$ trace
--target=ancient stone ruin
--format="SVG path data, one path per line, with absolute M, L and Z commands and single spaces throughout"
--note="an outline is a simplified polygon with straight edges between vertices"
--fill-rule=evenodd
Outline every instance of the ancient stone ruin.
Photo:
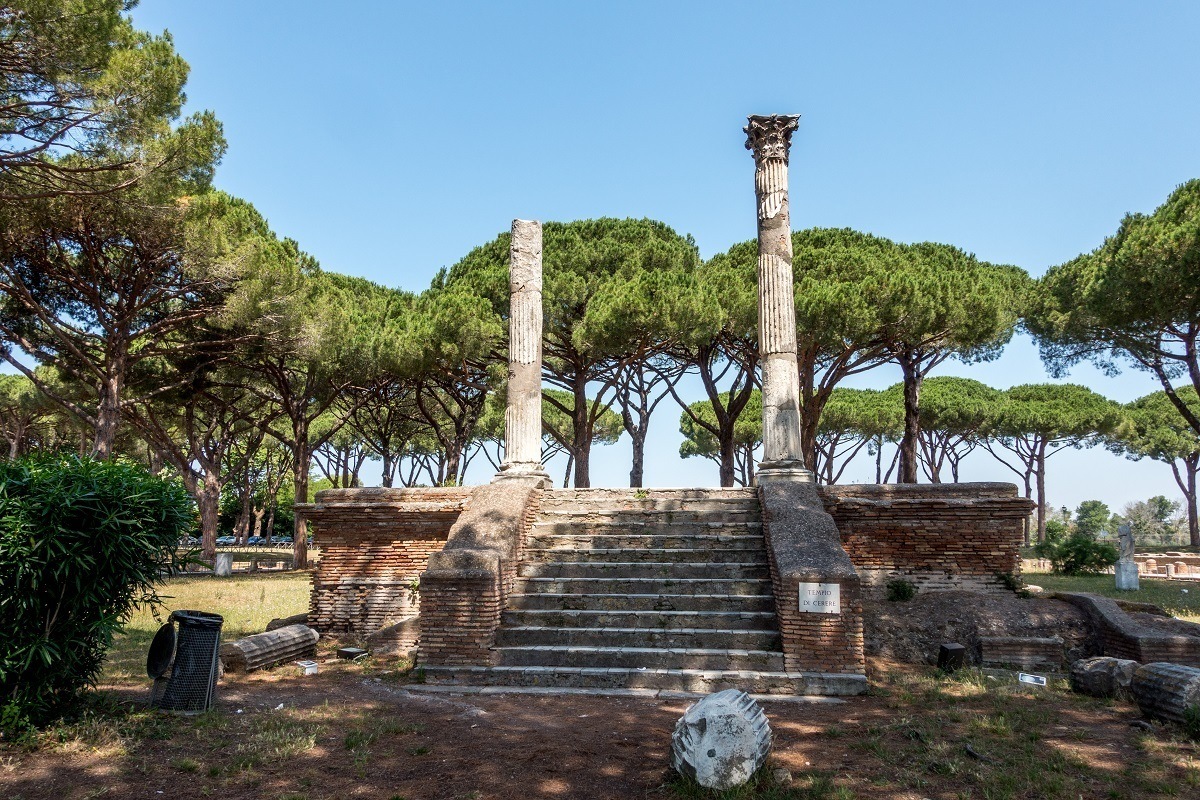
M 673 689 L 705 692 L 733 688 L 759 693 L 850 695 L 866 690 L 862 603 L 881 594 L 886 581 L 899 575 L 925 589 L 1007 592 L 1002 576 L 1017 574 L 1023 521 L 1031 508 L 1011 484 L 817 486 L 801 455 L 787 168 L 795 116 L 752 116 L 744 129 L 754 158 L 759 244 L 759 339 L 763 368 L 764 457 L 754 489 L 554 489 L 541 466 L 541 225 L 520 219 L 513 223 L 506 461 L 493 483 L 469 489 L 356 489 L 323 491 L 303 512 L 316 523 L 323 556 L 314 578 L 309 624 L 323 633 L 354 634 L 397 652 L 413 652 L 431 683 Z

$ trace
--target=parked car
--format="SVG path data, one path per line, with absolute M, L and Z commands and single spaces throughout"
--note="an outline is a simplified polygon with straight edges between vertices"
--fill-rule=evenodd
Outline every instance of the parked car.
M 227 546 L 235 544 L 236 540 L 235 536 L 225 536 L 217 537 L 216 542 L 217 546 Z
M 264 544 L 265 542 L 264 538 L 260 536 L 255 535 L 248 538 L 246 543 L 251 546 L 258 546 Z

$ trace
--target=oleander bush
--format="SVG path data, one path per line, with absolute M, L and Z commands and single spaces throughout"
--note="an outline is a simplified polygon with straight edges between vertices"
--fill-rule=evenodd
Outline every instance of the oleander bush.
M 0 462 L 0 731 L 14 731 L 43 724 L 64 713 L 95 680 L 113 636 L 139 604 L 159 602 L 155 586 L 180 565 L 175 544 L 194 522 L 194 502 L 178 483 L 156 477 L 134 463 L 55 455 Z
M 1053 572 L 1066 575 L 1096 574 L 1115 564 L 1118 559 L 1117 547 L 1109 543 L 1098 541 L 1088 534 L 1080 533 L 1073 533 L 1064 537 L 1048 537 L 1034 548 L 1035 555 L 1050 560 Z

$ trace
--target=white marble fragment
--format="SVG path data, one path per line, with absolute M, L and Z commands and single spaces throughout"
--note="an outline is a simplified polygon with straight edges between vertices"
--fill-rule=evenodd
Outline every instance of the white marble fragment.
M 677 723 L 673 736 L 672 767 L 681 774 L 693 778 L 703 787 L 723 790 L 744 784 L 765 761 L 771 745 L 771 733 L 766 715 L 758 704 L 742 690 L 729 689 L 705 697 L 690 707 Z

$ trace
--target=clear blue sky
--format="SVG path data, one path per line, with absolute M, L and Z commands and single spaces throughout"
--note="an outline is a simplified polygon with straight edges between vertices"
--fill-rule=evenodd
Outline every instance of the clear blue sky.
M 256 204 L 280 234 L 294 237 L 329 269 L 412 290 L 520 217 L 559 220 L 603 216 L 655 217 L 696 238 L 705 257 L 754 235 L 753 165 L 740 130 L 748 113 L 801 113 L 790 164 L 793 226 L 848 226 L 904 241 L 937 240 L 958 245 L 989 261 L 1018 264 L 1035 275 L 1100 243 L 1128 210 L 1151 211 L 1180 182 L 1198 176 L 1200 2 L 807 3 L 477 3 L 180 2 L 144 0 L 133 14 L 139 28 L 170 31 L 191 68 L 190 108 L 212 108 L 223 122 L 230 146 L 217 185 Z M 1056 456 L 1049 483 L 1055 506 L 1097 497 L 1115 506 L 1156 493 L 1177 494 L 1165 468 L 1093 451 Z M 710 462 L 678 461 L 677 409 L 664 405 L 651 441 L 647 477 L 651 485 L 709 484 L 717 477 Z M 999 362 L 979 368 L 946 364 L 940 374 L 967 374 L 1001 387 L 1048 379 L 1027 339 L 1015 342 Z M 1137 373 L 1110 380 L 1085 367 L 1071 377 L 1124 402 L 1154 389 Z M 628 444 L 597 451 L 592 472 L 600 485 L 622 485 L 628 474 Z M 979 459 L 968 477 L 1002 480 L 1003 470 Z M 899 379 L 898 370 L 883 368 L 864 382 L 882 387 Z

